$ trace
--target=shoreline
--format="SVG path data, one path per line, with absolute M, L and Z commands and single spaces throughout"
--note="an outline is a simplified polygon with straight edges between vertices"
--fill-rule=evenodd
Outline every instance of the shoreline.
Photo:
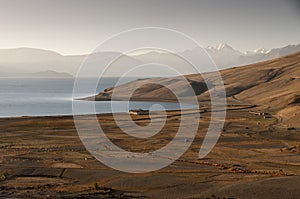
M 64 114 L 60 115 L 33 115 L 15 116 L 0 116 L 0 119 L 10 119 L 27 118 L 42 118 L 63 117 L 61 118 L 68 117 L 73 117 L 75 116 L 72 114 Z M 229 107 L 230 109 L 228 110 L 238 110 L 255 108 L 258 106 L 254 105 L 245 105 L 239 104 L 241 105 L 229 105 L 225 106 L 228 108 L 226 109 L 227 111 Z M 74 115 L 76 116 L 95 116 L 93 115 L 102 116 L 110 116 L 114 113 L 110 112 L 105 113 L 87 114 Z M 197 110 L 199 109 L 190 108 L 187 108 L 183 109 L 173 109 L 165 110 L 167 113 L 170 112 L 189 111 L 190 110 Z M 205 109 L 206 111 L 210 112 L 210 111 L 208 107 L 202 106 L 203 107 L 199 108 L 200 111 Z M 114 112 L 117 114 L 128 114 L 128 112 Z M 154 112 L 160 112 L 160 110 L 154 110 Z M 241 107 L 242 108 L 239 108 L 237 107 Z M 236 108 L 232 108 L 235 107 L 236 107 Z

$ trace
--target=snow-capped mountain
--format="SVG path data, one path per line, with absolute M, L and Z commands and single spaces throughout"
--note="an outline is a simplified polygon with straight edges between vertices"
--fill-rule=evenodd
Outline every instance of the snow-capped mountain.
M 242 54 L 242 53 L 232 48 L 232 47 L 225 43 L 221 43 L 216 46 L 210 46 L 206 47 L 206 50 L 212 52 L 217 53 L 215 52 L 222 53 L 226 53 L 230 52 L 230 53 L 234 52 L 238 54 Z
M 222 69 L 230 67 L 246 65 L 279 57 L 296 52 L 300 51 L 300 44 L 296 45 L 289 45 L 285 47 L 268 50 L 268 49 L 261 47 L 251 51 L 242 52 L 235 49 L 229 45 L 224 43 L 222 43 L 215 46 L 208 46 L 204 48 L 197 47 L 193 49 L 188 50 L 178 53 L 184 57 L 192 57 L 194 61 L 196 57 L 204 60 L 202 66 L 210 62 L 207 59 L 207 54 L 209 54 L 211 58 L 218 68 Z M 173 55 L 167 53 L 152 52 L 141 55 L 134 56 L 134 58 L 143 62 L 147 62 L 151 60 L 157 63 L 162 63 L 166 65 L 176 66 L 176 68 L 188 68 L 188 64 L 178 61 L 178 57 L 174 57 Z M 211 68 L 210 67 L 205 68 Z
M 236 50 L 227 44 L 223 43 L 222 43 L 218 45 L 214 47 L 215 46 L 209 46 L 205 48 L 205 49 L 209 55 L 210 55 L 217 66 L 228 65 L 234 64 L 239 57 L 243 55 L 243 53 L 237 50 Z
M 254 50 L 253 52 L 259 54 L 265 54 L 269 52 L 269 50 L 265 49 L 267 48 L 261 47 L 259 48 Z
M 217 66 L 222 69 L 225 68 L 236 66 L 240 66 L 267 60 L 276 58 L 300 51 L 300 44 L 296 45 L 289 45 L 282 48 L 276 48 L 269 50 L 263 47 L 256 49 L 252 51 L 241 52 L 237 50 L 236 50 L 227 44 L 222 43 L 214 47 L 210 46 L 204 48 L 211 57 Z M 194 49 L 189 51 L 185 51 L 181 54 L 190 53 L 188 54 L 194 53 L 196 57 L 197 52 L 200 50 L 196 48 Z

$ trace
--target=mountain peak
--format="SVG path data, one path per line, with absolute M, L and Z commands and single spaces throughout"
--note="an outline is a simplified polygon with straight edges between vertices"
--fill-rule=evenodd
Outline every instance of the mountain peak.
M 258 53 L 265 54 L 269 52 L 269 50 L 263 47 L 261 47 L 259 48 L 254 50 L 255 53 Z
M 217 45 L 216 48 L 217 50 L 228 49 L 234 49 L 232 47 L 225 43 L 221 43 Z
M 208 46 L 207 49 L 214 50 L 215 51 L 230 50 L 234 50 L 232 47 L 225 43 L 221 43 L 215 46 Z

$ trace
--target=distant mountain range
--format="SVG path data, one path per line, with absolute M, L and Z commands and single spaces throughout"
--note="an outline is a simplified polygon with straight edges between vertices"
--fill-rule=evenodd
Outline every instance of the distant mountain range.
M 8 77 L 15 76 L 27 76 L 31 74 L 41 74 L 45 71 L 51 71 L 59 73 L 65 73 L 75 76 L 79 68 L 87 55 L 71 55 L 65 56 L 52 51 L 29 48 L 20 48 L 16 49 L 0 49 L 0 76 L 4 76 Z M 83 75 L 88 76 L 95 76 L 97 68 L 106 66 L 112 58 L 120 56 L 122 58 L 114 63 L 114 70 L 109 71 L 109 76 L 118 76 L 121 72 L 125 72 L 129 69 L 141 64 L 152 62 L 173 66 L 184 71 L 186 68 L 186 73 L 193 73 L 194 71 L 187 70 L 188 67 L 186 62 L 179 57 L 177 57 L 172 54 L 152 51 L 144 54 L 128 56 L 117 52 L 99 52 L 91 55 L 89 61 L 89 70 Z M 269 50 L 262 48 L 253 51 L 241 52 L 226 44 L 220 44 L 216 46 L 209 46 L 204 49 L 211 57 L 215 64 L 221 69 L 236 66 L 246 65 L 279 57 L 292 53 L 300 51 L 300 44 L 296 45 L 289 45 L 282 48 L 277 48 Z M 204 51 L 200 48 L 196 48 L 177 53 L 180 55 L 190 57 L 197 56 L 202 56 Z M 203 62 L 203 66 L 204 68 L 207 62 Z M 50 76 L 56 75 L 53 72 Z
M 45 71 L 51 71 L 59 73 L 67 73 L 70 75 L 75 76 L 78 70 L 85 59 L 89 55 L 69 55 L 65 56 L 60 54 L 53 51 L 49 51 L 45 50 L 28 48 L 20 48 L 16 49 L 4 49 L 0 50 L 0 76 L 11 77 L 30 76 L 35 73 L 39 73 Z M 127 56 L 120 53 L 114 52 L 100 52 L 91 55 L 89 61 L 89 68 L 90 70 L 85 73 L 85 76 L 95 76 L 95 72 L 98 67 L 103 67 L 108 64 L 111 58 L 122 56 L 121 62 L 118 62 L 115 66 L 120 68 L 124 66 L 129 66 L 138 64 L 142 64 L 133 58 Z
M 202 59 L 203 61 L 201 72 L 210 72 L 209 65 L 211 65 L 211 61 L 208 60 L 207 55 L 211 55 L 210 56 L 212 60 L 219 69 L 223 69 L 237 66 L 241 66 L 255 63 L 272 59 L 277 58 L 293 53 L 300 51 L 300 44 L 296 45 L 289 45 L 282 48 L 276 48 L 269 50 L 263 48 L 259 48 L 253 51 L 239 52 L 241 51 L 236 50 L 227 44 L 222 43 L 216 46 L 210 46 L 203 48 L 205 49 L 199 47 L 181 52 L 177 53 L 181 56 L 191 58 L 191 60 L 197 60 L 196 57 Z M 149 53 L 136 56 L 134 58 L 143 62 L 155 61 L 155 62 L 173 66 L 178 69 L 183 68 L 189 68 L 189 63 L 185 62 L 179 57 L 177 57 L 170 53 L 149 52 Z M 187 73 L 194 73 L 197 71 L 187 71 Z
M 280 57 L 296 52 L 300 51 L 300 44 L 296 45 L 289 45 L 282 48 L 276 48 L 269 50 L 268 50 L 264 48 L 259 48 L 253 51 L 247 51 L 243 53 L 239 51 L 234 49 L 230 46 L 226 44 L 219 44 L 218 46 L 214 47 L 209 46 L 206 49 L 216 64 L 219 68 L 226 68 L 234 66 L 240 66 L 254 63 L 268 60 Z M 197 51 L 197 48 L 193 50 Z

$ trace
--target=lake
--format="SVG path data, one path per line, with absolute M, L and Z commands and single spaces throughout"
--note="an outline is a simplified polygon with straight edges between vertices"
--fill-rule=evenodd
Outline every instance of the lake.
M 64 79 L 56 78 L 0 78 L 0 117 L 34 116 L 70 115 L 72 114 L 72 95 L 74 79 L 68 78 Z M 95 109 L 97 113 L 112 113 L 111 103 L 120 108 L 113 112 L 123 112 L 124 108 L 127 104 L 127 102 L 117 101 L 113 102 L 107 101 L 89 102 L 91 101 L 80 101 L 80 103 L 91 103 L 95 104 Z M 180 109 L 180 105 L 175 103 L 153 102 L 130 102 L 129 105 L 130 109 L 148 109 L 155 104 L 159 104 L 167 110 Z M 106 88 L 114 86 L 114 85 L 118 78 L 105 78 L 97 88 L 96 93 L 101 92 Z M 91 86 L 92 78 L 85 78 L 82 82 L 87 88 Z M 95 93 L 83 93 L 85 92 L 79 94 L 83 97 L 94 95 Z M 182 108 L 192 108 L 192 105 L 181 105 Z M 81 114 L 92 114 L 83 110 Z M 137 78 L 128 78 L 129 82 Z

